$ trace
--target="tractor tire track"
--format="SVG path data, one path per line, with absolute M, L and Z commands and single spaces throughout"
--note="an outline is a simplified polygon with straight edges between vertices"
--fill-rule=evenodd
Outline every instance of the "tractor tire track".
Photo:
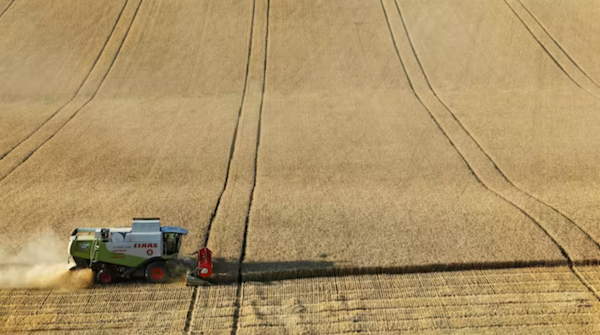
M 0 18 L 2 18 L 2 17 L 8 10 L 13 4 L 15 1 L 16 0 L 12 0 L 0 13 Z
M 556 244 L 568 261 L 579 264 L 600 260 L 600 245 L 589 234 L 573 221 L 536 198 L 523 191 L 510 181 L 497 165 L 456 117 L 446 104 L 442 101 L 430 84 L 429 80 L 413 45 L 399 5 L 396 0 L 385 0 L 387 6 L 383 5 L 384 0 L 380 0 L 382 4 L 383 9 L 396 7 L 396 16 L 386 16 L 394 44 L 397 49 L 398 57 L 409 80 L 414 93 L 421 102 L 440 129 L 455 148 L 473 174 L 481 184 L 495 194 L 509 203 L 528 217 Z
M 600 88 L 592 79 L 572 58 L 558 43 L 548 32 L 523 3 L 519 0 L 504 0 L 505 3 L 537 42 L 544 51 L 562 71 L 566 74 L 568 78 L 580 88 L 595 98 L 600 100 Z
M 236 283 L 235 309 L 233 316 L 232 335 L 237 332 L 243 296 L 242 264 L 245 255 L 250 211 L 256 183 L 262 112 L 264 99 L 267 58 L 268 30 L 268 23 L 270 0 L 253 0 L 245 80 L 241 103 L 230 149 L 230 155 L 223 187 L 209 221 L 203 245 L 210 247 L 214 254 L 224 261 L 215 262 L 215 271 L 210 281 L 224 283 Z M 189 334 L 194 333 L 194 311 L 189 313 L 189 319 L 185 332 Z M 195 288 L 193 298 L 195 306 L 198 302 L 198 289 Z
M 474 138 L 464 127 L 451 110 L 441 99 L 432 87 L 412 42 L 411 38 L 397 0 L 386 0 L 386 2 L 393 1 L 401 24 L 394 26 L 406 36 L 402 50 L 398 49 L 398 41 L 382 0 L 380 0 L 397 54 L 415 95 L 440 129 L 449 140 L 477 180 L 486 188 L 497 196 L 510 204 L 526 216 L 544 232 L 566 259 L 569 269 L 590 292 L 600 301 L 600 295 L 574 266 L 580 264 L 588 264 L 598 261 L 600 246 L 586 231 L 574 222 L 536 198 L 523 191 L 510 181 Z M 406 60 L 414 63 L 406 66 L 401 55 L 403 50 Z M 576 227 L 564 232 L 565 226 Z M 412 77 L 406 70 L 412 66 Z M 569 238 L 565 239 L 562 233 L 569 233 Z M 581 248 L 580 243 L 585 243 L 585 248 Z M 541 209 L 545 213 L 538 213 Z M 449 128 L 453 131 L 444 130 Z
M 233 261 L 230 268 L 226 269 L 225 276 L 234 280 L 237 284 L 235 306 L 232 323 L 232 335 L 236 334 L 239 326 L 241 309 L 243 302 L 243 283 L 242 268 L 245 256 L 251 209 L 256 188 L 258 161 L 258 153 L 260 146 L 263 107 L 265 95 L 269 30 L 270 0 L 260 0 L 253 3 L 253 23 L 250 44 L 248 75 L 241 112 L 240 122 L 235 142 L 235 151 L 231 161 L 231 170 L 223 196 L 224 201 L 219 206 L 212 229 L 217 228 L 211 235 L 210 244 L 216 246 L 212 249 L 220 256 Z
M 522 193 L 533 200 L 540 203 L 549 208 L 571 224 L 575 226 L 600 249 L 600 243 L 593 238 L 585 229 L 563 213 L 549 204 L 523 190 L 511 181 L 503 171 L 499 167 L 489 154 L 485 151 L 481 145 L 456 116 L 456 115 L 442 99 L 438 95 L 432 86 L 414 47 L 400 9 L 398 4 L 398 0 L 394 0 L 395 6 L 402 23 L 403 29 L 406 33 L 407 38 L 410 45 L 411 51 L 415 58 L 419 66 L 420 71 L 423 75 L 427 85 L 428 89 L 432 92 L 436 99 L 452 117 L 453 119 L 475 144 L 480 151 L 486 156 L 487 160 L 491 163 L 498 174 L 508 183 Z
M 121 90 L 121 88 L 131 69 L 131 63 L 135 57 L 138 51 L 138 49 L 142 41 L 147 30 L 148 23 L 151 19 L 154 12 L 156 2 L 157 1 L 153 0 L 146 20 L 144 21 L 141 32 L 138 39 L 136 40 L 134 49 L 130 54 L 129 60 L 127 63 L 126 69 L 114 91 L 113 98 L 116 98 L 116 96 Z
M 380 1 L 397 55 L 410 86 L 416 98 L 425 109 L 437 127 L 448 140 L 452 147 L 454 148 L 473 176 L 481 185 L 504 201 L 511 205 L 526 216 L 538 226 L 551 240 L 557 247 L 569 263 L 570 258 L 564 249 L 544 227 L 523 209 L 494 190 L 484 183 L 469 161 L 457 146 L 455 142 L 442 125 L 429 106 L 425 102 L 416 90 L 410 75 L 408 74 L 406 66 L 399 50 L 396 38 L 390 23 L 390 16 L 388 16 L 387 11 L 383 2 L 385 0 Z M 426 80 L 431 92 L 446 109 L 449 113 L 450 111 L 437 96 L 429 84 L 429 80 Z M 412 50 L 416 60 L 425 78 L 427 77 L 421 66 L 421 64 L 413 48 Z M 410 39 L 402 18 L 400 10 L 396 7 L 407 36 Z M 454 121 L 458 121 L 454 116 Z M 397 2 L 393 0 L 396 5 L 397 6 Z M 412 49 L 412 43 L 410 43 Z
M 205 241 L 205 245 L 211 248 L 214 254 L 223 259 L 215 270 L 213 276 L 216 281 L 237 281 L 241 268 L 241 260 L 244 254 L 249 217 L 256 181 L 257 158 L 260 139 L 262 108 L 263 107 L 266 69 L 267 19 L 269 4 L 266 0 L 256 0 L 253 6 L 253 18 L 246 84 L 232 151 L 223 193 L 219 198 L 214 215 L 210 223 Z
M 236 143 L 238 136 L 238 132 L 243 109 L 246 98 L 249 76 L 249 70 L 252 51 L 252 46 L 254 25 L 256 4 L 256 0 L 254 0 L 252 8 L 252 16 L 250 28 L 247 57 L 245 72 L 245 76 L 241 101 L 237 117 L 236 124 L 234 128 L 230 149 L 225 178 L 222 189 L 210 217 L 202 247 L 206 247 L 209 241 L 211 229 L 222 199 L 228 184 L 231 171 L 233 157 L 236 150 Z
M 81 90 L 84 85 L 88 80 L 92 72 L 96 66 L 101 56 L 104 52 L 109 41 L 113 35 L 116 27 L 120 20 L 129 0 L 126 0 L 113 26 L 111 31 L 108 35 L 106 39 L 102 48 L 99 53 L 96 57 L 89 71 L 86 76 L 77 89 L 71 98 L 54 112 L 45 120 L 28 135 L 20 141 L 14 146 L 4 153 L 0 155 L 0 160 L 1 160 L 12 152 L 16 148 L 24 142 L 26 141 L 41 128 L 45 126 L 48 122 L 51 119 L 60 112 L 78 96 Z
M 589 75 L 570 55 L 562 46 L 549 32 L 539 20 L 521 0 L 517 0 L 519 3 L 535 21 L 544 32 L 554 43 L 569 60 L 596 86 L 600 88 L 600 86 Z
M 17 169 L 45 144 L 49 141 L 86 106 L 94 99 L 112 68 L 128 35 L 132 25 L 144 0 L 127 0 L 125 5 L 103 49 L 91 70 L 74 97 L 25 140 L 7 154 L 0 163 L 0 183 Z M 129 22 L 122 17 L 130 17 Z M 112 37 L 122 35 L 120 39 Z
M 236 144 L 238 140 L 238 133 L 240 129 L 240 125 L 248 91 L 248 85 L 250 68 L 250 64 L 252 56 L 252 52 L 253 36 L 255 27 L 256 5 L 257 0 L 253 0 L 249 35 L 247 56 L 243 89 L 242 96 L 235 126 L 233 132 L 226 172 L 225 179 L 223 183 L 223 187 L 220 193 L 214 208 L 210 216 L 209 221 L 201 247 L 207 247 L 210 239 L 210 235 L 217 213 L 220 209 L 223 196 L 229 185 L 230 176 L 232 173 L 232 164 L 236 150 Z M 195 317 L 194 312 L 199 300 L 198 287 L 194 287 L 191 303 L 186 322 L 184 333 L 188 334 L 192 334 L 194 327 L 194 323 Z M 239 316 L 239 305 L 236 306 L 236 312 Z M 241 289 L 241 284 L 237 288 L 238 295 Z M 239 304 L 239 294 L 237 300 Z

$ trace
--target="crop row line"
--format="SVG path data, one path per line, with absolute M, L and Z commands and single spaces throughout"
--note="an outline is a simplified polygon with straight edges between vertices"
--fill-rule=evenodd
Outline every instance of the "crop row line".
M 566 326 L 577 326 L 581 327 L 583 325 L 600 325 L 600 322 L 571 322 L 549 323 L 541 323 L 534 323 L 523 325 L 513 324 L 515 325 L 488 325 L 472 326 L 450 327 L 431 327 L 427 328 L 421 327 L 402 329 L 401 332 L 415 332 L 432 331 L 455 330 L 479 329 L 494 328 L 517 327 L 521 331 L 525 331 L 524 327 L 550 327 L 549 331 L 551 331 Z M 356 333 L 356 330 L 347 330 L 349 331 L 333 332 L 319 332 L 320 335 L 336 335 Z M 389 331 L 393 334 L 397 334 L 399 330 L 394 331 Z M 379 334 L 386 334 L 382 332 L 376 332 Z M 272 327 L 278 327 L 277 325 Z
M 426 321 L 435 322 L 435 320 L 448 320 L 453 319 L 457 320 L 490 318 L 495 319 L 501 319 L 505 317 L 524 316 L 540 317 L 549 316 L 577 315 L 580 316 L 596 316 L 594 312 L 581 313 L 565 312 L 556 312 L 552 311 L 548 312 L 532 312 L 522 314 L 517 312 L 501 314 L 478 314 L 463 316 L 453 316 L 441 315 L 422 317 L 405 317 L 407 318 L 395 317 L 390 320 L 383 318 L 381 314 L 376 316 L 380 319 L 369 319 L 367 323 L 390 322 L 403 323 L 406 321 Z M 340 320 L 327 320 L 326 326 L 332 326 L 336 324 L 351 322 L 357 322 L 351 316 Z M 295 325 L 319 325 L 319 321 L 317 318 L 316 322 L 305 321 L 303 322 L 295 322 Z M 252 328 L 264 326 L 268 325 L 264 323 L 262 324 L 256 324 L 244 325 L 243 328 Z M 268 314 L 260 316 L 271 316 L 276 317 L 281 316 L 276 314 Z M 257 316 L 249 314 L 247 317 Z M 317 313 L 310 313 L 311 316 Z
M 462 307 L 484 308 L 489 307 L 496 309 L 501 306 L 510 306 L 510 308 L 516 308 L 512 305 L 533 305 L 537 304 L 553 311 L 557 307 L 550 304 L 559 303 L 569 303 L 565 307 L 579 310 L 590 309 L 594 305 L 580 306 L 569 306 L 575 304 L 579 304 L 579 302 L 570 300 L 562 301 L 536 302 L 527 302 L 511 301 L 495 303 L 479 303 L 457 304 L 437 304 L 417 306 L 389 306 L 375 307 L 371 306 L 367 307 L 353 307 L 334 309 L 324 309 L 305 312 L 311 315 L 345 311 L 343 312 L 369 311 L 367 312 L 378 311 L 415 310 L 422 309 L 429 309 L 438 308 L 442 309 L 450 307 L 450 311 L 454 310 L 458 310 Z M 257 307 L 261 309 L 270 308 L 281 308 L 287 306 L 275 305 L 261 305 L 257 306 L 242 306 L 248 308 L 253 308 Z M 261 313 L 261 316 L 270 316 L 277 317 L 280 313 Z M 470 315 L 461 316 L 461 318 L 466 317 L 491 315 L 489 314 L 482 313 Z M 303 308 L 307 305 L 322 305 L 330 302 L 324 302 L 312 304 L 301 304 Z M 509 313 L 505 314 L 493 314 L 494 316 L 513 315 Z M 367 302 L 377 301 L 379 300 L 359 300 Z M 241 317 L 250 317 L 254 315 L 248 314 Z M 537 314 L 546 314 L 542 312 Z M 526 313 L 530 315 L 535 313 Z M 519 315 L 522 313 L 514 313 Z

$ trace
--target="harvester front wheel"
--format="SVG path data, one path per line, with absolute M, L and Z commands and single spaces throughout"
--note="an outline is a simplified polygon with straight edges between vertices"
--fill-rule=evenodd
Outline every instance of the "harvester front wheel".
M 148 282 L 155 283 L 164 283 L 167 279 L 166 263 L 163 261 L 156 261 L 147 265 L 145 271 L 145 277 Z
M 114 273 L 110 270 L 106 268 L 103 268 L 98 271 L 96 276 L 97 282 L 101 283 L 102 284 L 110 284 L 114 281 L 115 277 Z

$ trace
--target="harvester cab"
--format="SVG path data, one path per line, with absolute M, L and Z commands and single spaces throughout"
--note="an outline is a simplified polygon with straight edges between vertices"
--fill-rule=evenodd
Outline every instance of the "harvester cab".
M 97 282 L 104 284 L 108 284 L 118 279 L 128 279 L 132 277 L 144 277 L 147 281 L 155 283 L 165 282 L 182 273 L 182 264 L 187 264 L 178 258 L 183 237 L 189 232 L 181 227 L 161 226 L 159 219 L 135 218 L 132 223 L 131 227 L 121 228 L 76 228 L 71 234 L 68 250 L 72 261 L 76 264 L 72 269 L 90 268 L 95 272 Z M 204 263 L 200 258 L 200 254 L 205 255 L 211 252 L 205 248 L 199 251 L 198 267 L 194 269 L 187 268 L 188 278 L 194 279 L 194 286 L 198 284 L 209 277 L 212 272 L 212 259 L 208 265 L 204 256 Z M 204 268 L 200 268 L 200 264 L 204 264 Z M 210 267 L 210 271 L 205 270 Z

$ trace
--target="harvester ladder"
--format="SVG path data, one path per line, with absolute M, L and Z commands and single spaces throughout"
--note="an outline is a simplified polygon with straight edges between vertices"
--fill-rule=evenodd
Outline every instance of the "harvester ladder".
M 89 267 L 91 268 L 93 263 L 96 261 L 97 261 L 98 255 L 98 251 L 97 247 L 98 245 L 98 241 L 96 240 L 95 239 L 90 249 L 90 263 Z

